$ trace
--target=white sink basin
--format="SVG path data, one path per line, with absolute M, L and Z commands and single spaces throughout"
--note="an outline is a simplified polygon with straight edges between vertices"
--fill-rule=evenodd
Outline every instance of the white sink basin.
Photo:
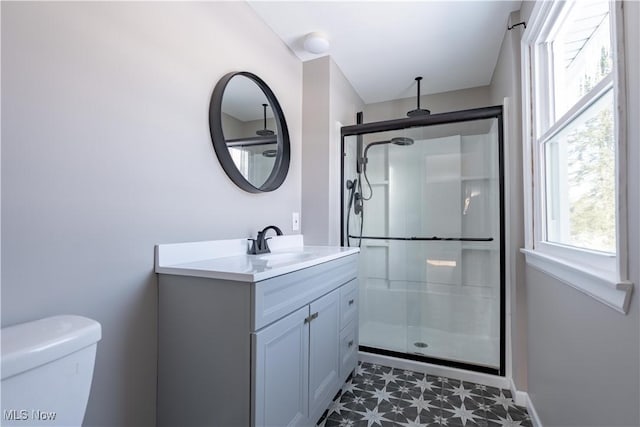
M 310 258 L 312 254 L 305 252 L 285 252 L 281 253 L 274 253 L 262 255 L 257 258 L 260 260 L 266 261 L 270 265 L 281 264 L 285 263 L 296 262 L 304 260 Z

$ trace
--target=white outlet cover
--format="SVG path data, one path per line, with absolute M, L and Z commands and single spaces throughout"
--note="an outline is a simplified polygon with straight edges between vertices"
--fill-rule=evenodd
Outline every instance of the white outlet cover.
M 300 216 L 298 212 L 293 212 L 292 215 L 292 230 L 294 231 L 298 231 L 300 228 Z

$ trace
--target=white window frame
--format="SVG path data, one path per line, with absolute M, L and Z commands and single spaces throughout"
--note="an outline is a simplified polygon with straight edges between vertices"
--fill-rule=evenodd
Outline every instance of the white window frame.
M 596 85 L 592 91 L 593 95 L 579 102 L 559 120 L 578 115 L 600 96 L 613 86 L 616 135 L 616 227 L 617 254 L 607 254 L 556 244 L 545 240 L 546 220 L 543 191 L 546 187 L 542 170 L 544 163 L 541 140 L 559 131 L 558 125 L 548 126 L 554 112 L 549 110 L 537 115 L 536 107 L 541 104 L 549 106 L 548 97 L 554 95 L 551 87 L 537 87 L 535 78 L 542 73 L 553 73 L 548 51 L 539 47 L 544 40 L 549 40 L 550 31 L 568 9 L 566 2 L 558 1 L 535 2 L 530 19 L 522 38 L 522 67 L 524 199 L 525 223 L 525 246 L 522 250 L 526 257 L 527 264 L 550 275 L 624 314 L 628 312 L 633 285 L 628 279 L 628 250 L 626 144 L 625 71 L 623 51 L 623 17 L 622 2 L 611 2 L 610 11 L 614 68 L 611 75 Z M 538 129 L 548 129 L 538 136 Z

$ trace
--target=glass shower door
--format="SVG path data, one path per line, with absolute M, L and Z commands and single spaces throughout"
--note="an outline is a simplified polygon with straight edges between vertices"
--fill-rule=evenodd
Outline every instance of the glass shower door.
M 345 137 L 345 180 L 356 181 L 355 190 L 345 192 L 345 218 L 350 222 L 348 244 L 361 246 L 361 279 L 360 345 L 365 349 L 417 359 L 444 361 L 456 365 L 472 365 L 492 371 L 500 369 L 501 265 L 501 227 L 498 119 L 494 118 Z M 357 215 L 354 200 L 362 205 Z M 358 174 L 358 157 L 363 166 Z

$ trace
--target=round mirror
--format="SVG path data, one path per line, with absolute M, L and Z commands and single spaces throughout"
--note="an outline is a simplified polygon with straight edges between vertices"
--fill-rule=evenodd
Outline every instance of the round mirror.
M 290 161 L 290 143 L 285 117 L 275 96 L 266 83 L 254 74 L 247 72 L 234 72 L 226 75 L 217 83 L 211 99 L 209 117 L 212 140 L 216 154 L 227 175 L 243 190 L 254 193 L 273 191 L 281 185 L 287 175 Z

